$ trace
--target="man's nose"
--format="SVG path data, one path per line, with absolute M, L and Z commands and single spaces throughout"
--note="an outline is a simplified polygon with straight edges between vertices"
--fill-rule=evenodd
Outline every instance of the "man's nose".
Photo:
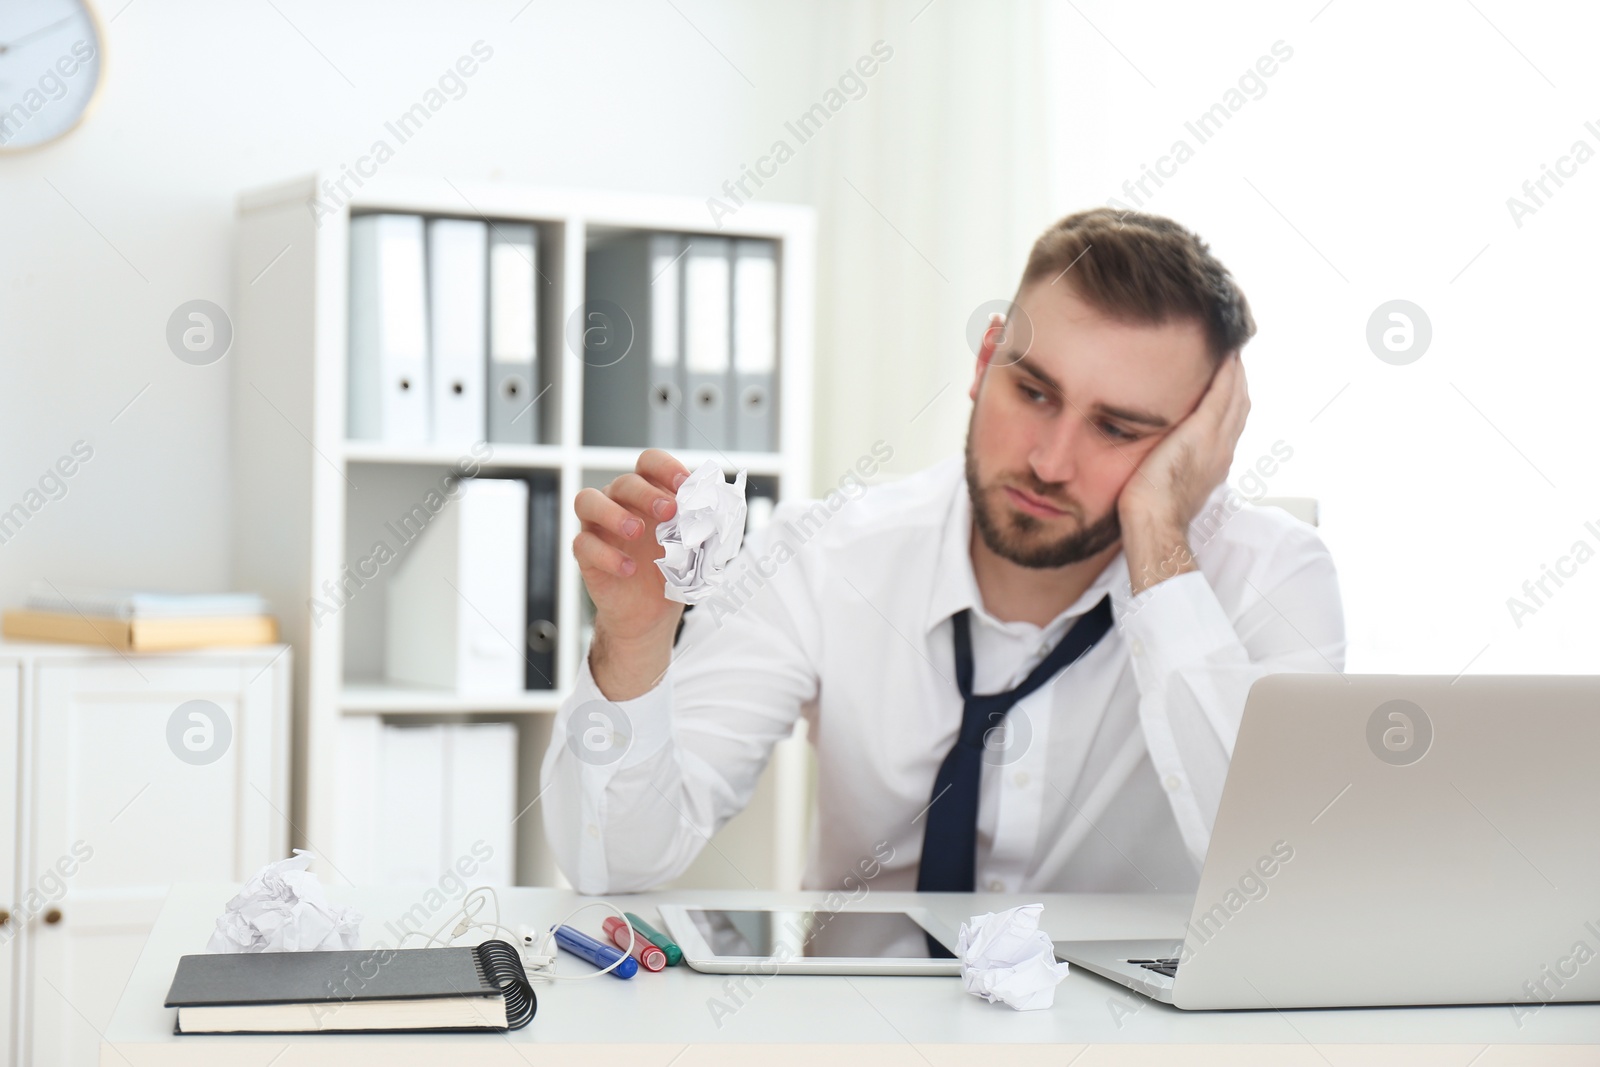
M 1037 440 L 1030 456 L 1030 464 L 1035 475 L 1042 482 L 1050 484 L 1070 483 L 1075 477 L 1080 454 L 1084 445 L 1083 432 L 1089 429 L 1080 419 L 1067 417 L 1055 419 L 1052 427 Z

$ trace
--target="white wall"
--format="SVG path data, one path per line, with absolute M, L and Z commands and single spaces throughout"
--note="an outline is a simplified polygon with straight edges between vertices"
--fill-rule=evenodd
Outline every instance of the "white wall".
M 1518 627 L 1506 603 L 1581 540 L 1600 551 L 1600 505 L 1595 406 L 1600 373 L 1593 322 L 1600 267 L 1594 251 L 1600 212 L 1600 155 L 1580 167 L 1536 214 L 1515 223 L 1506 201 L 1581 140 L 1600 153 L 1600 98 L 1590 46 L 1600 33 L 1600 17 L 1591 5 L 1500 2 L 1388 4 L 1358 0 L 1131 6 L 1098 1 L 1056 6 L 1050 37 L 1061 44 L 1054 95 L 1062 105 L 1055 202 L 1063 207 L 1105 203 L 1184 137 L 1196 151 L 1143 205 L 1196 228 L 1239 276 L 1261 329 L 1245 353 L 1253 408 L 1236 456 L 1236 473 L 1283 439 L 1295 453 L 1268 485 L 1273 494 L 1318 496 L 1345 597 L 1352 671 L 1592 672 L 1600 668 L 1600 558 L 1564 564 L 1574 574 Z M 1432 347 L 1415 363 L 1395 367 L 1376 358 L 1364 339 L 1368 317 L 1394 297 L 1416 302 L 1433 322 Z M 1294 52 L 1211 140 L 1203 144 L 1183 127 L 1213 104 L 1279 39 Z

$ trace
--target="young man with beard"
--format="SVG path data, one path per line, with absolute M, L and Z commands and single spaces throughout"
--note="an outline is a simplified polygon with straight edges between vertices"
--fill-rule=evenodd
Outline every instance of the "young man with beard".
M 991 326 L 977 358 L 965 455 L 864 493 L 819 526 L 804 521 L 817 502 L 784 503 L 740 551 L 771 575 L 735 612 L 690 611 L 664 598 L 654 526 L 673 514 L 674 491 L 688 471 L 664 451 L 644 451 L 635 472 L 577 495 L 575 556 L 597 610 L 594 641 L 574 692 L 560 710 L 543 771 L 546 828 L 563 871 L 586 894 L 643 890 L 675 878 L 751 796 L 773 748 L 805 716 L 819 771 L 806 889 L 850 887 L 870 864 L 874 888 L 940 891 L 1192 891 L 1197 883 L 1247 691 L 1265 673 L 1341 670 L 1346 642 L 1334 564 L 1314 530 L 1278 509 L 1241 507 L 1224 482 L 1250 406 L 1239 351 L 1256 331 L 1247 300 L 1197 236 L 1163 217 L 1096 209 L 1062 219 L 1035 242 L 1004 327 Z M 562 740 L 596 728 L 628 739 L 603 758 Z

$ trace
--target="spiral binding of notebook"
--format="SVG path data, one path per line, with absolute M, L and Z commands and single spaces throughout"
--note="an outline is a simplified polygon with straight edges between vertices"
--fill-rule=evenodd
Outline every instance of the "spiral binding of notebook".
M 508 1029 L 515 1030 L 527 1025 L 537 1010 L 537 1000 L 519 951 L 512 945 L 500 939 L 489 939 L 474 947 L 473 952 L 479 968 L 488 982 L 498 988 L 504 996 Z

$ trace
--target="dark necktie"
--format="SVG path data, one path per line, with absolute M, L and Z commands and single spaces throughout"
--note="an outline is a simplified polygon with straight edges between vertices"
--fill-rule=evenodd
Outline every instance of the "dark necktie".
M 979 791 L 985 733 L 1001 725 L 1006 714 L 1015 705 L 1093 648 L 1109 629 L 1113 618 L 1109 594 L 1075 623 L 1045 659 L 1016 688 L 1000 693 L 975 695 L 972 690 L 973 665 L 969 614 L 965 609 L 953 616 L 955 663 L 958 686 L 965 705 L 959 736 L 938 771 L 929 808 L 916 890 L 970 892 L 974 889 Z

